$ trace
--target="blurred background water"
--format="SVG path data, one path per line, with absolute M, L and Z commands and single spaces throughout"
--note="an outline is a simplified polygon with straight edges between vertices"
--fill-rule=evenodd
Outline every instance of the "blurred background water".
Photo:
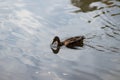
M 120 21 L 120 0 L 33 0 L 35 1 L 29 0 L 0 0 L 0 80 L 120 80 Z M 67 38 L 80 35 L 84 35 L 87 39 L 84 40 L 85 45 L 78 50 L 69 49 L 63 46 L 60 51 L 57 55 L 52 52 L 50 48 L 50 43 L 51 45 L 52 39 L 57 35 L 63 40 Z

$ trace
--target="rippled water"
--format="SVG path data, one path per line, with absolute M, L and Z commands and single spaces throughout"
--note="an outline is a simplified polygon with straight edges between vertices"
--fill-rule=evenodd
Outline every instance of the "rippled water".
M 106 2 L 99 0 L 88 0 L 90 1 L 84 0 L 33 0 L 35 1 L 29 0 L 0 0 L 0 80 L 120 80 L 120 22 L 119 24 L 120 18 L 120 0 L 111 0 Z M 53 54 L 52 50 L 49 48 L 53 38 L 57 35 L 63 40 L 67 38 L 80 35 L 84 35 L 87 39 L 85 39 L 84 43 L 85 45 L 78 50 L 70 49 L 63 47 L 59 50 L 61 51 L 57 54 Z

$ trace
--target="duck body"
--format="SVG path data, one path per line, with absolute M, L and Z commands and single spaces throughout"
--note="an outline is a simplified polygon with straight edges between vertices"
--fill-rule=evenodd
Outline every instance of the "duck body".
M 65 44 L 63 45 L 69 48 L 71 48 L 75 49 L 77 47 L 83 47 L 83 40 L 86 38 L 83 36 L 78 36 L 70 38 L 69 38 L 65 40 L 61 43 Z

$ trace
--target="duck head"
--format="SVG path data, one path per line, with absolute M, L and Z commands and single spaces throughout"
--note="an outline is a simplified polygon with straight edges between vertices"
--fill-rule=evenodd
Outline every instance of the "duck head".
M 60 42 L 60 40 L 58 36 L 55 36 L 51 45 L 52 52 L 53 51 L 56 55 L 58 53 L 60 48 L 63 44 L 64 43 Z

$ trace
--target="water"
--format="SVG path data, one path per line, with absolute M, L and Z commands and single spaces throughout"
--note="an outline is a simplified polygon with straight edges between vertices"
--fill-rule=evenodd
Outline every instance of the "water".
M 34 1 L 30 0 L 0 0 L 0 80 L 119 80 L 120 78 L 120 22 L 119 24 L 120 16 L 120 4 L 119 0 L 111 0 L 110 2 L 106 2 L 98 0 L 92 0 L 85 4 L 83 2 L 87 0 L 76 1 L 78 0 L 35 0 Z M 52 50 L 50 49 L 50 45 L 54 36 L 59 36 L 63 40 L 75 36 L 79 35 L 84 35 L 87 39 L 84 40 L 85 45 L 78 50 L 70 49 L 63 47 L 60 50 L 58 54 L 53 54 Z M 88 6 L 92 6 L 91 8 Z M 79 4 L 82 3 L 82 5 Z

